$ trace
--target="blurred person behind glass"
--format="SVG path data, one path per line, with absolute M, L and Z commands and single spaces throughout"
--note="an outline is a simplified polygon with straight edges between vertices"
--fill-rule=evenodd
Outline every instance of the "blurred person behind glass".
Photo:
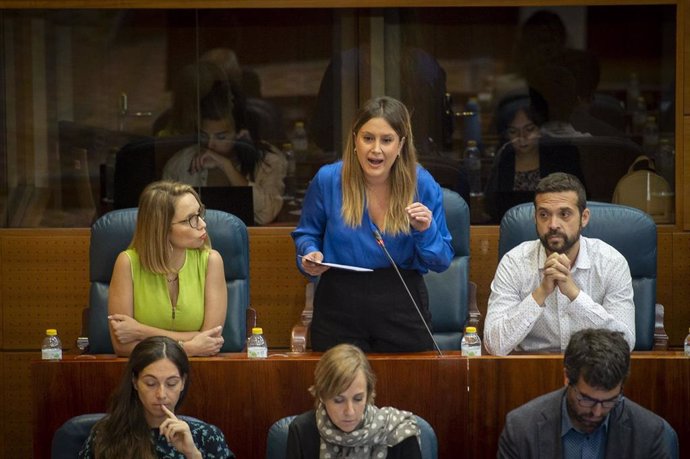
M 287 171 L 287 161 L 282 152 L 266 142 L 253 142 L 237 138 L 231 102 L 227 97 L 227 82 L 216 82 L 211 90 L 200 102 L 200 145 L 192 145 L 176 153 L 168 160 L 163 169 L 163 178 L 183 182 L 196 187 L 203 186 L 252 186 L 254 219 L 257 224 L 267 224 L 274 220 L 282 208 L 285 187 L 284 181 Z
M 578 150 L 574 146 L 566 144 L 555 145 L 548 143 L 541 145 L 540 118 L 532 108 L 527 99 L 517 99 L 511 102 L 504 102 L 497 111 L 497 127 L 503 144 L 496 155 L 490 176 L 485 189 L 485 199 L 487 212 L 491 215 L 494 222 L 499 222 L 506 209 L 521 202 L 529 202 L 533 199 L 530 193 L 534 191 L 540 180 L 553 172 L 564 172 L 574 175 L 584 184 L 584 178 L 580 165 Z

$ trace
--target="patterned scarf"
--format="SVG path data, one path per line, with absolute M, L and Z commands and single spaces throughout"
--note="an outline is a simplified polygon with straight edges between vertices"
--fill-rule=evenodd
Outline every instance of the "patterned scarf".
M 320 459 L 349 458 L 357 459 L 380 458 L 385 458 L 389 447 L 396 445 L 409 437 L 414 436 L 420 441 L 420 430 L 415 417 L 412 413 L 391 407 L 378 408 L 373 405 L 367 405 L 365 410 L 363 423 L 360 427 L 348 433 L 343 432 L 331 422 L 324 406 L 320 404 L 315 413 L 317 425 L 321 438 L 320 445 Z

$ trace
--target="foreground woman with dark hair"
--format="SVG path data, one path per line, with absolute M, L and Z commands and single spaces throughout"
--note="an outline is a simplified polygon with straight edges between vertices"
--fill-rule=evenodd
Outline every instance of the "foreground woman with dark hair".
M 183 419 L 175 415 L 175 411 L 187 392 L 189 379 L 189 362 L 186 353 L 178 343 L 168 337 L 156 336 L 141 341 L 132 352 L 125 372 L 119 385 L 111 397 L 108 414 L 95 425 L 80 452 L 79 458 L 122 458 L 126 457 L 147 458 L 234 458 L 225 441 L 223 433 L 217 427 L 195 419 Z

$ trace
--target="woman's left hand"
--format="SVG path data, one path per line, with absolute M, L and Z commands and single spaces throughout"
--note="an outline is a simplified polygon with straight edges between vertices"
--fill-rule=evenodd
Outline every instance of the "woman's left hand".
M 430 227 L 433 216 L 431 210 L 421 203 L 417 202 L 414 202 L 406 208 L 410 221 L 410 225 L 416 230 L 421 232 L 426 230 Z
M 202 458 L 200 451 L 195 446 L 189 425 L 184 421 L 177 418 L 173 412 L 168 409 L 165 405 L 160 405 L 168 418 L 160 424 L 159 429 L 161 435 L 165 436 L 169 444 L 173 446 L 176 450 L 180 452 L 187 458 Z

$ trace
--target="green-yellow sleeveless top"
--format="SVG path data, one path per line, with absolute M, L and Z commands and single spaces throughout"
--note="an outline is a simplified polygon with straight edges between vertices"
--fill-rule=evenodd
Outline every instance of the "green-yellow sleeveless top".
M 135 249 L 129 249 L 125 251 L 130 260 L 132 270 L 134 305 L 134 319 L 143 324 L 154 327 L 174 331 L 200 331 L 204 318 L 204 297 L 206 275 L 208 264 L 209 250 L 187 249 L 185 262 L 179 272 L 179 292 L 173 320 L 173 309 L 168 290 L 168 283 L 165 275 L 153 273 L 144 269 L 141 264 L 138 254 Z

